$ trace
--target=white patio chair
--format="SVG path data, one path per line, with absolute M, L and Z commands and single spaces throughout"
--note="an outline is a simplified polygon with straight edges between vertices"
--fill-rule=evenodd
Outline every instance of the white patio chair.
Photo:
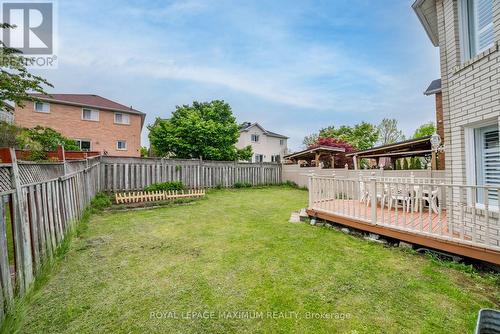
M 426 201 L 429 207 L 433 212 L 437 214 L 438 212 L 438 189 L 435 189 L 430 191 L 427 189 L 422 189 L 424 188 L 420 186 L 416 188 L 416 200 L 415 211 L 417 211 L 421 208 L 419 207 L 422 206 L 422 211 L 424 207 L 424 204 Z
M 401 187 L 397 185 L 391 185 L 389 188 L 388 193 L 386 197 L 387 203 L 389 210 L 391 210 L 393 206 L 393 205 L 397 205 L 398 202 L 403 202 L 406 206 L 407 213 L 408 212 L 410 212 L 411 200 L 411 195 L 410 190 L 406 187 Z

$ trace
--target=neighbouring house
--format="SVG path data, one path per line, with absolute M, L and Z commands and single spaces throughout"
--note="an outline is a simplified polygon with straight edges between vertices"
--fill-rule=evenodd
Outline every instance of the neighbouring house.
M 500 143 L 499 134 L 500 112 L 500 55 L 499 51 L 500 31 L 500 1 L 494 0 L 418 0 L 412 5 L 432 43 L 440 48 L 441 77 L 444 141 L 446 152 L 446 165 L 449 181 L 456 184 L 500 186 Z M 483 190 L 469 196 L 476 198 L 478 205 L 485 205 L 486 201 L 492 206 L 499 206 L 498 192 L 490 191 L 486 200 Z
M 288 137 L 283 135 L 272 132 L 265 129 L 257 123 L 246 122 L 241 125 L 239 137 L 236 147 L 240 149 L 250 145 L 253 151 L 253 155 L 250 162 L 281 162 L 287 153 L 287 143 Z
M 22 127 L 31 128 L 38 125 L 51 128 L 76 141 L 82 150 L 91 151 L 98 151 L 105 155 L 116 156 L 125 156 L 140 157 L 141 133 L 145 118 L 145 113 L 97 95 L 85 94 L 53 94 L 49 96 L 38 94 L 31 94 L 40 100 L 36 102 L 26 102 L 24 107 L 16 106 L 14 111 L 15 117 L 15 124 Z
M 3 107 L 0 107 L 0 122 L 6 122 L 10 124 L 12 124 L 14 121 L 14 107 L 7 103 L 5 103 Z

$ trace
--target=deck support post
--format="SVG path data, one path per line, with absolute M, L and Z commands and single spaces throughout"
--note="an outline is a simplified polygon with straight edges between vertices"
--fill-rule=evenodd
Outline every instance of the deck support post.
M 372 224 L 376 224 L 377 220 L 377 206 L 376 181 L 375 172 L 371 172 L 370 185 L 370 189 L 371 197 L 370 195 L 371 203 L 371 222 Z

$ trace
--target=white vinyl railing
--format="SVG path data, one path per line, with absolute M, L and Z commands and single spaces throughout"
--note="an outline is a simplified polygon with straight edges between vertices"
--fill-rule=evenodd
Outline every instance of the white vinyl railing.
M 447 184 L 443 179 L 402 178 L 389 178 L 372 176 L 346 179 L 333 176 L 317 176 L 312 173 L 309 177 L 309 208 L 343 217 L 354 219 L 361 222 L 410 232 L 430 237 L 434 237 L 496 250 L 500 250 L 499 221 L 500 187 Z

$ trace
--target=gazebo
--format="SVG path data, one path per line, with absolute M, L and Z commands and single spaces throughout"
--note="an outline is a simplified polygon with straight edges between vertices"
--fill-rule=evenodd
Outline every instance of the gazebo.
M 326 155 L 330 157 L 332 165 L 334 167 L 334 159 L 335 155 L 340 153 L 343 154 L 345 153 L 345 149 L 340 147 L 322 146 L 319 146 L 294 153 L 284 156 L 284 159 L 289 161 L 293 164 L 297 164 L 301 161 L 305 161 L 309 168 L 313 166 L 318 167 L 320 164 L 320 159 Z
M 390 158 L 394 170 L 395 168 L 395 161 L 400 158 L 415 157 L 431 157 L 432 165 L 432 169 L 437 169 L 436 152 L 433 148 L 431 142 L 432 136 L 427 136 L 421 138 L 408 140 L 392 144 L 385 145 L 364 150 L 346 154 L 347 157 L 352 157 L 354 162 L 354 168 L 358 170 L 360 163 L 360 159 L 364 158 L 369 159 L 375 159 L 378 166 L 379 164 L 380 158 Z

